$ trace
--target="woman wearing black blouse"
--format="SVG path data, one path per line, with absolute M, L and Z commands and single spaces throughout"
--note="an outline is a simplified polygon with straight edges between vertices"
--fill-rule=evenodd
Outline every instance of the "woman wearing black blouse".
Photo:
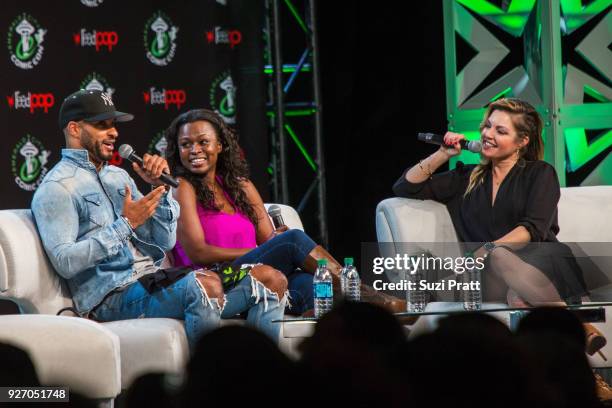
M 489 105 L 480 128 L 483 146 L 480 165 L 464 165 L 460 161 L 454 170 L 434 175 L 434 171 L 461 152 L 460 142 L 465 135 L 448 132 L 443 139 L 453 148 L 442 146 L 439 150 L 406 171 L 394 185 L 394 193 L 401 197 L 435 200 L 446 205 L 459 238 L 478 257 L 485 257 L 487 266 L 483 274 L 485 299 L 491 300 L 506 298 L 512 306 L 553 304 L 565 301 L 577 301 L 587 295 L 582 273 L 569 247 L 558 242 L 557 204 L 560 197 L 560 188 L 555 169 L 543 160 L 542 120 L 534 108 L 526 102 L 514 98 L 498 100 Z M 584 325 L 587 332 L 587 352 L 592 355 L 606 344 L 605 338 L 592 325 Z

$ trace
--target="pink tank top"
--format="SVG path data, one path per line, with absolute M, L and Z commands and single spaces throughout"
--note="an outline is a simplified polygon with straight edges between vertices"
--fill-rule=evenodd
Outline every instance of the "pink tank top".
M 197 211 L 201 226 L 205 236 L 205 242 L 210 245 L 225 248 L 255 248 L 257 245 L 255 227 L 246 215 L 240 213 L 234 206 L 235 214 L 228 214 L 223 212 L 203 208 L 201 204 L 197 202 Z M 175 259 L 175 266 L 187 266 L 194 265 L 185 252 L 181 244 L 178 240 L 172 252 Z M 224 190 L 225 196 L 233 206 L 234 202 Z

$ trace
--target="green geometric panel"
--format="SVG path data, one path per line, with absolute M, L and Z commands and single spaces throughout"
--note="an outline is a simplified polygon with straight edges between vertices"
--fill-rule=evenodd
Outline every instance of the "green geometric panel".
M 561 27 L 562 31 L 568 34 L 572 32 L 583 25 L 596 15 L 603 11 L 612 4 L 612 0 L 597 0 L 592 2 L 586 6 L 582 5 L 583 0 L 560 0 L 562 16 Z
M 460 110 L 479 109 L 487 105 L 490 101 L 498 98 L 501 92 L 508 97 L 518 97 L 537 105 L 542 103 L 540 84 L 541 80 L 538 75 L 541 71 L 541 25 L 534 7 L 536 0 L 511 1 L 506 11 L 488 2 L 481 0 L 457 0 L 453 5 L 453 28 L 477 53 L 461 71 L 453 74 L 455 84 L 454 88 L 455 106 Z M 481 86 L 483 82 L 511 52 L 517 53 L 521 50 L 510 50 L 497 36 L 503 33 L 490 31 L 474 17 L 473 13 L 492 22 L 497 27 L 521 39 L 524 50 L 523 63 L 512 67 L 485 87 Z M 457 55 L 449 55 L 449 57 L 457 61 Z M 450 49 L 456 53 L 457 49 L 454 44 Z M 474 93 L 480 87 L 479 91 Z
M 578 55 L 600 74 L 604 78 L 612 83 L 612 53 L 608 47 L 612 39 L 612 11 L 608 11 L 605 17 L 582 38 L 580 42 L 573 51 Z M 585 91 L 590 96 L 602 102 L 606 102 L 612 100 L 612 88 L 605 83 L 596 79 L 569 63 L 564 67 L 565 81 L 565 95 L 564 102 L 567 104 L 583 104 Z
M 556 167 L 562 187 L 568 182 L 573 185 L 612 184 L 612 154 L 604 157 L 612 144 L 612 54 L 610 46 L 612 39 L 612 0 L 443 0 L 444 14 L 448 128 L 453 131 L 463 133 L 470 139 L 479 138 L 478 125 L 487 104 L 502 97 L 517 97 L 533 104 L 545 122 L 544 138 L 547 160 Z M 467 56 L 456 54 L 466 47 L 458 47 L 455 40 L 459 36 L 469 44 L 476 53 L 457 73 L 457 62 Z M 451 161 L 452 168 L 459 159 L 465 163 L 477 163 L 480 157 L 471 153 L 463 153 Z M 522 51 L 516 40 L 510 40 L 501 30 L 514 36 L 522 43 Z
M 509 52 L 508 48 L 493 35 L 464 8 L 456 4 L 454 8 L 454 24 L 456 32 L 460 34 L 463 39 L 470 44 L 477 53 L 472 59 L 459 73 L 455 73 L 456 92 L 455 97 L 456 104 L 459 106 L 463 105 L 472 93 L 489 74 L 493 71 L 500 61 L 504 59 Z M 461 108 L 475 108 L 471 106 L 463 107 Z M 475 107 L 480 109 L 483 105 Z
M 608 49 L 609 45 L 612 40 L 612 11 L 608 11 L 606 15 L 585 37 L 576 48 L 576 51 L 593 67 L 602 75 L 612 81 L 612 52 Z M 612 0 L 608 1 L 612 3 Z
M 610 153 L 589 175 L 580 185 L 583 186 L 610 185 L 612 185 L 612 153 Z
M 584 128 L 565 128 L 564 132 L 568 158 L 567 169 L 571 172 L 575 171 L 598 155 L 606 149 L 612 144 L 612 130 L 603 130 L 601 134 L 596 137 L 597 138 L 588 144 L 586 133 Z
M 505 10 L 500 8 L 485 0 L 456 0 L 461 4 L 468 8 L 509 33 L 517 37 L 522 35 L 524 29 L 530 13 L 535 4 L 535 0 L 516 0 L 510 1 Z

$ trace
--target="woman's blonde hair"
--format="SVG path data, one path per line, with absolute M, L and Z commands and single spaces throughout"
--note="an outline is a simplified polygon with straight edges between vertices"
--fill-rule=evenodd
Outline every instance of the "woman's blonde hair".
M 519 138 L 529 137 L 529 143 L 518 151 L 519 160 L 534 161 L 543 159 L 544 153 L 542 135 L 543 123 L 541 117 L 532 105 L 525 101 L 514 98 L 503 98 L 493 102 L 488 106 L 480 126 L 481 133 L 488 119 L 494 110 L 498 110 L 510 113 L 512 122 Z M 464 196 L 467 196 L 477 185 L 482 183 L 484 179 L 485 171 L 492 166 L 489 160 L 483 159 L 480 164 L 475 167 L 470 176 L 469 183 Z

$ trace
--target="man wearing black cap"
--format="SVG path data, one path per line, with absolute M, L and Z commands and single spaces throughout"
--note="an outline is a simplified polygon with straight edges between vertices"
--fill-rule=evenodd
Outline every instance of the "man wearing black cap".
M 44 247 L 56 271 L 67 280 L 78 313 L 103 321 L 119 320 L 140 317 L 166 317 L 183 319 L 189 344 L 192 348 L 201 334 L 218 326 L 220 310 L 216 292 L 220 285 L 216 275 L 190 271 L 165 271 L 159 269 L 167 251 L 174 247 L 179 207 L 159 178 L 162 172 L 168 172 L 167 160 L 155 155 L 144 154 L 142 167 L 134 162 L 133 169 L 144 180 L 155 187 L 149 194 L 143 196 L 125 170 L 105 163 L 112 157 L 118 135 L 115 123 L 133 120 L 133 115 L 117 111 L 110 97 L 101 91 L 80 90 L 67 97 L 60 108 L 59 123 L 66 140 L 61 161 L 48 172 L 33 198 L 32 210 Z

